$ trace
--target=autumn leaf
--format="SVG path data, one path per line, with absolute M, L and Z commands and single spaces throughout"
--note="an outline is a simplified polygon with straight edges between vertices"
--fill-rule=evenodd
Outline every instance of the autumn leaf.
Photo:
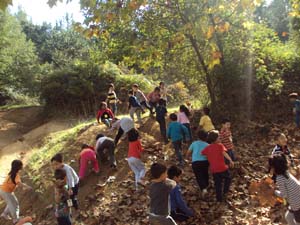
M 282 32 L 282 37 L 284 37 L 288 36 L 288 32 Z
M 129 7 L 130 9 L 135 10 L 139 8 L 139 5 L 137 1 L 135 0 L 131 1 L 130 0 Z
M 209 26 L 207 34 L 206 33 L 207 39 L 211 39 L 215 31 L 215 28 L 213 26 Z

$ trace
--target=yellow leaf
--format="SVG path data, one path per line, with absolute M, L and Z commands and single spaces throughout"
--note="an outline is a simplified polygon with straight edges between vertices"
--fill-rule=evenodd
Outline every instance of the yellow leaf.
M 215 30 L 213 26 L 209 26 L 206 36 L 207 36 L 207 40 L 208 39 L 212 38 L 213 34 L 214 34 Z
M 217 59 L 213 59 L 209 64 L 208 67 L 211 71 L 215 66 L 220 64 L 220 59 L 218 58 Z
M 242 24 L 245 29 L 251 29 L 253 27 L 253 23 L 252 23 L 248 21 L 247 21 Z

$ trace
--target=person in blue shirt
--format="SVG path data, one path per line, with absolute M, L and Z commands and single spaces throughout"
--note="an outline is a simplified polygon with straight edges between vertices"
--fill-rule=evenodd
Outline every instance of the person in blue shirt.
M 200 130 L 198 133 L 198 140 L 194 141 L 190 146 L 186 154 L 188 158 L 191 154 L 192 156 L 192 168 L 196 178 L 198 184 L 203 196 L 207 194 L 207 188 L 209 184 L 209 172 L 208 174 L 209 163 L 206 156 L 202 155 L 201 152 L 209 145 L 206 141 L 207 137 L 207 132 L 203 131 L 205 130 Z
M 166 132 L 166 122 L 165 117 L 167 114 L 167 110 L 165 104 L 165 100 L 160 98 L 158 107 L 156 107 L 156 121 L 159 123 L 160 127 L 160 131 L 161 135 L 165 142 L 166 143 L 168 142 Z
M 175 113 L 171 113 L 169 117 L 171 121 L 169 124 L 167 134 L 168 139 L 171 139 L 175 152 L 179 162 L 179 166 L 183 166 L 184 164 L 184 160 L 182 154 L 182 141 L 189 141 L 191 138 L 188 131 L 187 127 L 177 121 L 177 116 Z
M 188 220 L 189 218 L 194 216 L 194 212 L 188 207 L 182 196 L 181 192 L 181 188 L 179 184 L 180 178 L 182 174 L 182 170 L 176 166 L 171 166 L 168 170 L 168 178 L 175 181 L 176 183 L 176 187 L 172 190 L 170 194 L 171 210 L 171 217 L 176 221 L 182 222 Z
M 133 91 L 131 89 L 128 93 L 129 97 L 129 112 L 130 116 L 134 122 L 134 115 L 135 113 L 138 119 L 138 123 L 141 125 L 142 125 L 141 112 L 145 113 L 141 105 L 137 99 L 134 95 Z
M 295 115 L 295 122 L 298 129 L 300 126 L 300 100 L 298 98 L 298 94 L 296 93 L 291 93 L 289 96 L 290 103 L 291 101 L 294 105 L 293 111 Z

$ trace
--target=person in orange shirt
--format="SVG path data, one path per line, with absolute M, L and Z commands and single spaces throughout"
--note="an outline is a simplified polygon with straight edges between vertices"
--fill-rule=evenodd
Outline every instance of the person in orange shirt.
M 8 219 L 12 218 L 14 224 L 18 222 L 19 220 L 19 203 L 14 193 L 14 192 L 18 186 L 22 186 L 26 188 L 27 189 L 32 189 L 29 186 L 21 182 L 19 171 L 23 169 L 23 165 L 22 161 L 18 160 L 14 160 L 11 165 L 11 169 L 7 177 L 4 181 L 0 187 L 0 197 L 5 201 L 6 205 L 6 207 L 4 211 L 1 215 L 2 218 Z

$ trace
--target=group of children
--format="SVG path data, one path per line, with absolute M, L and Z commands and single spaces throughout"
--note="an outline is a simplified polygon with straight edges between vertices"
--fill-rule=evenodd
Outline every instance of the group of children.
M 202 196 L 206 196 L 208 192 L 210 173 L 213 178 L 216 196 L 216 200 L 219 204 L 225 201 L 230 188 L 231 179 L 230 172 L 236 160 L 232 137 L 230 120 L 223 119 L 220 131 L 216 130 L 209 115 L 209 109 L 205 107 L 202 111 L 202 115 L 197 131 L 193 130 L 190 124 L 191 111 L 189 106 L 180 105 L 178 113 L 170 113 L 168 127 L 166 119 L 168 113 L 167 108 L 166 90 L 163 81 L 147 98 L 135 83 L 129 93 L 129 106 L 130 118 L 126 117 L 119 119 L 115 117 L 118 99 L 114 91 L 114 86 L 110 84 L 107 102 L 103 102 L 97 115 L 97 121 L 102 121 L 110 130 L 118 129 L 117 133 L 114 139 L 101 134 L 97 134 L 95 148 L 83 143 L 79 158 L 79 177 L 72 167 L 64 163 L 63 155 L 59 153 L 51 157 L 51 164 L 54 170 L 55 186 L 55 216 L 59 225 L 72 225 L 71 219 L 76 217 L 79 206 L 77 197 L 80 183 L 85 179 L 89 163 L 92 163 L 93 173 L 99 173 L 99 162 L 108 160 L 112 169 L 118 168 L 115 156 L 115 149 L 121 137 L 125 134 L 128 139 L 128 151 L 127 158 L 128 164 L 135 176 L 135 189 L 139 190 L 140 186 L 145 187 L 147 183 L 145 178 L 146 170 L 142 160 L 143 148 L 139 131 L 135 127 L 133 113 L 137 115 L 139 124 L 141 120 L 138 111 L 143 112 L 148 108 L 151 116 L 156 113 L 156 120 L 159 124 L 162 139 L 166 144 L 171 141 L 179 165 L 173 165 L 168 168 L 162 163 L 153 163 L 150 168 L 151 182 L 149 186 L 150 206 L 149 218 L 150 224 L 168 225 L 187 220 L 195 215 L 195 211 L 188 207 L 181 194 L 180 178 L 187 161 L 191 159 L 191 165 Z M 276 145 L 269 160 L 269 172 L 273 172 L 273 178 L 279 189 L 275 194 L 286 199 L 290 206 L 286 214 L 286 219 L 289 225 L 294 224 L 300 224 L 300 182 L 288 172 L 288 167 L 295 164 L 287 145 L 287 137 L 283 134 L 278 134 L 276 138 Z M 19 172 L 23 167 L 21 160 L 13 160 L 11 170 L 0 188 L 0 195 L 7 205 L 1 216 L 6 219 L 12 219 L 14 224 L 21 225 L 30 225 L 32 220 L 30 217 L 19 218 L 19 204 L 14 192 L 17 186 L 21 186 L 27 189 L 32 189 L 21 181 Z M 187 151 L 182 151 L 188 143 Z M 295 97 L 290 95 L 291 99 Z M 285 156 L 288 156 L 288 161 Z

